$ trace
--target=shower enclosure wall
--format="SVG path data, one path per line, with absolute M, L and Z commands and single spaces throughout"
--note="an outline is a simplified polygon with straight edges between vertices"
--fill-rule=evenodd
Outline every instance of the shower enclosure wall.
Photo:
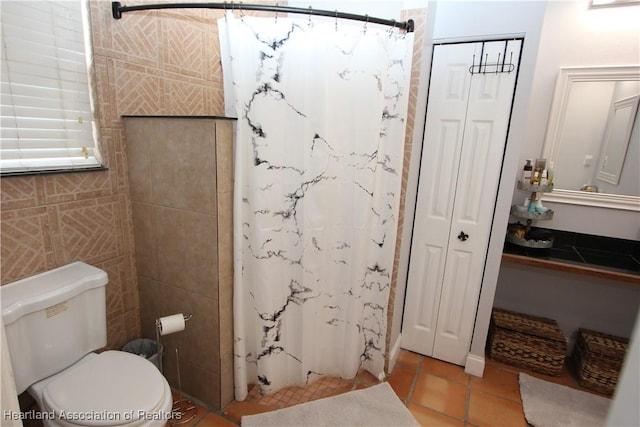
M 215 409 L 225 407 L 233 399 L 233 358 L 232 295 L 233 273 L 232 251 L 233 139 L 233 120 L 213 117 L 126 117 L 124 118 L 135 243 L 135 255 L 139 288 L 141 327 L 141 336 L 155 339 L 155 318 L 177 313 L 192 314 L 193 318 L 186 325 L 186 330 L 161 337 L 164 348 L 164 373 L 173 388 L 177 388 L 176 347 L 179 352 L 180 370 L 183 392 Z

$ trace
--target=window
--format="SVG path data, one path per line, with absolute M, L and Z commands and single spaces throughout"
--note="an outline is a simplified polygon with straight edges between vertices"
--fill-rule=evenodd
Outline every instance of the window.
M 0 143 L 0 173 L 8 175 L 103 168 L 98 149 L 98 131 L 93 108 L 88 71 L 91 57 L 89 49 L 87 0 L 22 0 L 3 0 L 1 17 L 2 39 Z

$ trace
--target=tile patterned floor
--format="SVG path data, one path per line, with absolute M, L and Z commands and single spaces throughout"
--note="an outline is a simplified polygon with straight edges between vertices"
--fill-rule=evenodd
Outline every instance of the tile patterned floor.
M 522 370 L 487 359 L 483 379 L 465 374 L 464 368 L 404 350 L 402 350 L 397 363 L 388 381 L 392 388 L 422 426 L 438 426 L 505 427 L 526 426 L 519 389 L 518 374 L 524 372 L 542 379 L 583 390 L 566 367 L 558 378 Z M 250 391 L 248 399 L 243 402 L 233 402 L 221 412 L 205 414 L 191 425 L 199 427 L 226 426 L 239 425 L 241 416 L 269 411 L 316 399 L 370 386 L 378 383 L 377 379 L 364 371 L 352 381 L 328 378 L 319 381 L 306 388 L 292 387 L 269 396 L 260 396 L 254 388 Z
M 483 378 L 467 375 L 462 367 L 454 365 L 407 351 L 401 350 L 396 366 L 387 380 L 392 388 L 422 426 L 514 427 L 527 425 L 523 412 L 519 389 L 518 375 L 521 370 L 486 359 L 486 364 Z M 222 411 L 211 411 L 201 406 L 197 407 L 196 418 L 180 426 L 189 427 L 228 427 L 239 426 L 241 416 L 270 411 L 321 398 L 332 396 L 352 390 L 364 388 L 377 384 L 378 380 L 369 373 L 363 372 L 350 381 L 333 378 L 324 378 L 307 387 L 291 387 L 268 396 L 260 396 L 256 388 L 252 388 L 247 399 L 242 402 L 233 402 Z M 578 389 L 582 389 L 566 367 L 560 377 L 551 377 L 527 371 L 530 375 Z

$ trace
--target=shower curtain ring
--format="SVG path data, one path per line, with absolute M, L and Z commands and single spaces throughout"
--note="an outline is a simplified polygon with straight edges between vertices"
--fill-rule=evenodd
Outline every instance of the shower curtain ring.
M 336 8 L 335 13 L 335 31 L 339 30 L 338 29 L 338 12 Z
M 278 2 L 276 2 L 275 5 L 275 24 L 277 24 L 278 18 Z
M 366 20 L 364 25 L 363 34 L 366 34 L 367 28 L 367 27 L 369 20 L 368 14 L 365 15 Z
M 311 16 L 313 13 L 313 11 L 312 6 L 307 7 L 309 8 L 308 25 L 310 28 L 312 25 L 311 20 Z

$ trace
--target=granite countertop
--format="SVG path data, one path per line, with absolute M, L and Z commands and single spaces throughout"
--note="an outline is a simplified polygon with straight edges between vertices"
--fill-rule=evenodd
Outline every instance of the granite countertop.
M 550 230 L 554 236 L 553 247 L 545 249 L 528 248 L 505 242 L 503 254 L 514 255 L 536 260 L 565 264 L 569 266 L 584 267 L 590 270 L 603 270 L 626 275 L 636 275 L 640 281 L 640 242 L 636 241 L 555 230 Z

